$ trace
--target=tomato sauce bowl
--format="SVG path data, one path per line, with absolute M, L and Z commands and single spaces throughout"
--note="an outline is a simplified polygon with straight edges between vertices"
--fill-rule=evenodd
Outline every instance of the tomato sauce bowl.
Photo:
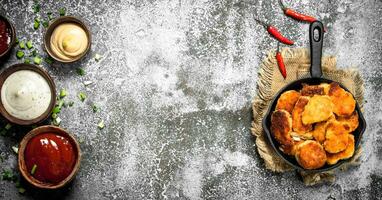
M 55 126 L 45 125 L 34 129 L 25 135 L 21 142 L 20 142 L 18 154 L 18 164 L 20 172 L 25 180 L 35 187 L 43 189 L 56 189 L 61 188 L 73 180 L 80 167 L 81 155 L 81 151 L 78 143 L 74 137 L 64 129 Z

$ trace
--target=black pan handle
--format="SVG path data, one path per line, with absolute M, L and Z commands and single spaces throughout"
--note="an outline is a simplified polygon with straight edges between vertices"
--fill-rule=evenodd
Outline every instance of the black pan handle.
M 311 77 L 318 78 L 322 77 L 322 70 L 321 65 L 322 51 L 323 41 L 324 29 L 323 25 L 320 21 L 316 21 L 310 24 L 309 33 L 311 61 L 311 66 L 310 71 Z

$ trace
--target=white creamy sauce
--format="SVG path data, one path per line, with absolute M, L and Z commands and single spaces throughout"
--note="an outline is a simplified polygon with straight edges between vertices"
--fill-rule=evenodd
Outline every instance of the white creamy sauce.
M 1 89 L 1 101 L 6 111 L 12 116 L 22 120 L 31 120 L 40 117 L 48 108 L 50 104 L 52 95 L 51 90 L 47 81 L 45 78 L 36 72 L 29 70 L 19 70 L 10 75 L 5 81 Z

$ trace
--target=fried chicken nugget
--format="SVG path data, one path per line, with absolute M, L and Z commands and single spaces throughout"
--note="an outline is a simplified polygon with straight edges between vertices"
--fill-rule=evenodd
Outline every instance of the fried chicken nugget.
M 337 117 L 337 121 L 338 121 L 344 125 L 345 129 L 347 129 L 348 132 L 353 132 L 359 125 L 359 119 L 357 111 L 356 111 L 351 114 L 352 115 L 346 116 L 341 116 Z
M 324 90 L 324 94 L 327 95 L 329 94 L 330 86 L 330 84 L 326 83 L 321 83 L 320 85 Z
M 311 97 L 302 114 L 302 120 L 303 124 L 311 124 L 323 121 L 326 121 L 329 117 L 333 115 L 332 110 L 333 110 L 333 106 L 331 101 L 329 97 L 325 95 L 324 96 L 314 95 L 315 96 Z
M 290 90 L 281 94 L 277 102 L 276 106 L 276 110 L 282 109 L 287 111 L 290 113 L 292 113 L 293 107 L 294 109 L 295 104 L 300 96 L 300 93 L 294 90 Z
M 337 153 L 342 151 L 345 150 L 348 144 L 348 137 L 349 133 L 348 132 L 345 128 L 343 124 L 342 124 L 337 121 L 332 121 L 327 125 L 327 129 L 326 131 L 324 144 L 323 144 L 326 151 L 330 153 Z
M 320 143 L 323 144 L 325 140 L 326 129 L 328 124 L 333 120 L 335 120 L 335 118 L 333 114 L 328 120 L 329 121 L 320 122 L 315 124 L 313 131 L 311 132 L 313 136 L 314 139 Z
M 306 124 L 306 125 L 302 123 L 302 114 L 306 105 L 307 105 L 309 101 L 309 97 L 303 96 L 301 96 L 296 103 L 292 112 L 292 121 L 293 121 L 292 125 L 293 131 L 301 135 L 308 132 L 312 130 L 312 125 L 310 124 Z
M 281 144 L 281 148 L 285 150 L 286 152 L 284 153 L 288 153 L 291 149 L 294 144 L 292 137 L 290 136 L 290 132 L 292 129 L 292 119 L 290 113 L 285 110 L 276 110 L 272 113 L 271 120 L 271 133 L 276 140 Z
M 303 82 L 302 86 L 303 86 L 301 90 L 301 95 L 304 96 L 310 96 L 319 95 L 323 95 L 325 94 L 324 87 L 320 85 L 312 85 L 304 84 Z
M 348 144 L 345 150 L 338 153 L 333 154 L 329 153 L 327 153 L 327 164 L 332 165 L 336 164 L 339 160 L 347 159 L 353 156 L 355 149 L 355 143 L 354 136 L 350 134 L 348 134 Z
M 321 167 L 324 166 L 327 160 L 326 153 L 324 149 L 321 144 L 316 141 L 312 140 L 306 140 L 298 145 L 296 148 L 295 157 L 300 166 L 301 166 L 305 169 L 316 169 Z
M 355 100 L 351 94 L 340 87 L 338 83 L 334 82 L 330 84 L 329 97 L 334 105 L 333 110 L 333 112 L 339 116 L 343 116 L 350 115 L 354 112 L 356 103 Z

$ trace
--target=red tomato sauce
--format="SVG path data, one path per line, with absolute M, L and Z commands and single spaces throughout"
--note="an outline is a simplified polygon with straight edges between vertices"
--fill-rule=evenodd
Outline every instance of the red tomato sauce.
M 9 27 L 8 27 L 6 22 L 0 18 L 0 54 L 4 53 L 8 48 L 10 43 L 11 38 L 10 33 Z
M 33 166 L 36 165 L 34 172 L 32 176 L 38 180 L 47 183 L 58 183 L 65 179 L 72 171 L 76 161 L 76 155 L 74 151 L 74 147 L 66 137 L 61 136 L 54 133 L 43 133 L 34 137 L 29 141 L 27 145 L 24 153 L 25 157 L 25 162 L 29 173 L 32 173 Z

